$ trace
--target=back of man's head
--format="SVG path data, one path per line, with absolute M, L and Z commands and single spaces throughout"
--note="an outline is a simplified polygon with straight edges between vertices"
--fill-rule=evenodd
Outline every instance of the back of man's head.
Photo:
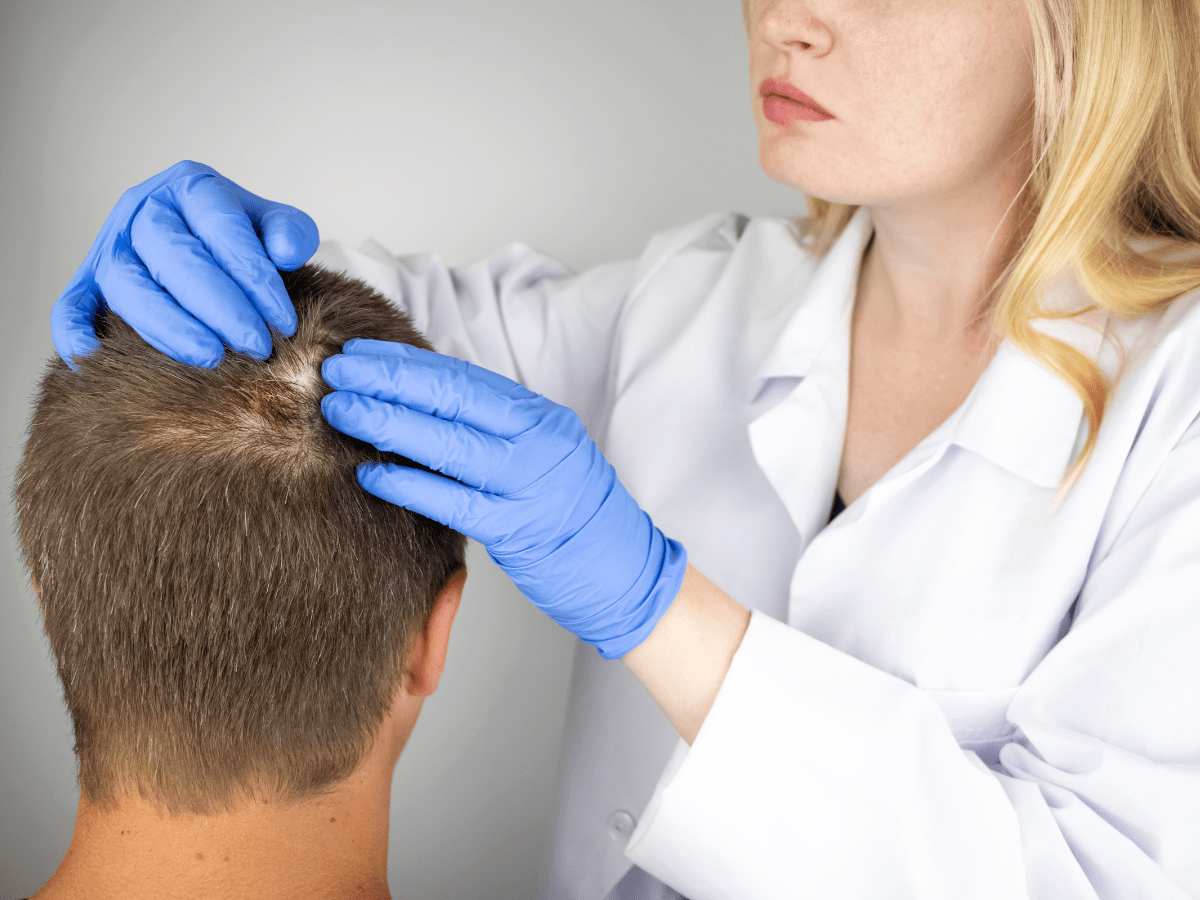
M 274 337 L 274 351 L 266 362 L 230 353 L 215 371 L 178 364 L 146 345 L 125 323 L 110 314 L 97 324 L 102 347 L 72 370 L 56 359 L 43 378 L 15 488 L 19 534 L 74 725 L 81 794 L 101 807 L 130 792 L 179 812 L 212 813 L 255 795 L 287 800 L 309 796 L 348 776 L 361 759 L 393 700 L 409 639 L 422 628 L 435 595 L 463 563 L 464 539 L 452 530 L 369 495 L 355 483 L 355 464 L 369 460 L 401 460 L 332 430 L 321 417 L 321 362 L 355 336 L 429 346 L 388 301 L 363 284 L 310 265 L 282 275 L 300 321 L 294 338 Z

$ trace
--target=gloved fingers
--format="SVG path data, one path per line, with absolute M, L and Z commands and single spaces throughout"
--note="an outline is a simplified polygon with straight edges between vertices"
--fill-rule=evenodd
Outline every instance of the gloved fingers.
M 296 324 L 296 315 L 281 278 L 266 250 L 232 183 L 225 178 L 199 173 L 168 185 L 169 196 L 162 198 L 176 207 L 191 233 L 198 238 L 217 264 L 238 286 L 264 320 L 286 335 L 294 334 Z M 151 196 L 162 196 L 159 191 Z
M 101 346 L 95 335 L 94 322 L 104 303 L 97 280 L 98 263 L 111 242 L 119 239 L 121 230 L 125 228 L 148 192 L 160 186 L 175 174 L 181 173 L 189 163 L 181 162 L 124 192 L 106 218 L 85 259 L 55 303 L 51 313 L 51 337 L 58 355 L 74 370 L 78 369 L 75 358 L 91 354 Z
M 409 344 L 368 339 L 356 338 L 345 343 L 341 352 L 345 355 L 390 356 L 408 360 L 425 361 L 430 365 L 462 368 L 473 380 L 490 385 L 498 391 L 507 391 L 515 398 L 526 398 L 538 396 L 520 384 L 496 372 L 454 357 L 431 351 Z
M 398 349 L 408 345 L 367 342 L 384 351 L 384 355 L 369 355 L 359 352 L 332 356 L 323 362 L 322 375 L 333 388 L 352 391 L 392 403 L 397 403 L 439 418 L 462 423 L 480 431 L 506 438 L 523 433 L 538 423 L 550 405 L 544 398 L 498 374 L 460 360 L 416 348 L 412 354 Z M 351 341 L 361 350 L 362 343 Z
M 177 180 L 202 174 L 220 177 L 217 171 L 206 165 L 188 160 L 182 160 L 165 170 L 126 190 L 122 195 L 106 221 L 101 236 L 111 227 L 119 229 L 127 228 L 142 201 L 154 191 Z
M 73 369 L 77 369 L 76 358 L 88 355 L 101 347 L 94 333 L 94 320 L 101 307 L 101 299 L 94 286 L 87 282 L 78 282 L 73 280 L 72 284 L 62 293 L 53 306 L 51 314 L 51 335 L 57 354 Z
M 152 194 L 145 202 L 131 225 L 131 240 L 133 249 L 152 277 L 181 307 L 205 325 L 234 350 L 262 359 L 271 353 L 270 334 L 261 316 L 242 290 L 214 260 L 205 246 L 191 231 L 169 200 Z
M 232 181 L 228 182 L 251 221 L 276 268 L 288 271 L 295 270 L 309 260 L 319 247 L 319 230 L 314 220 L 307 214 L 292 206 L 267 200 L 244 189 Z
M 443 524 L 485 545 L 494 543 L 498 538 L 495 528 L 496 520 L 503 518 L 499 504 L 504 502 L 468 486 L 436 474 L 405 466 L 385 463 L 364 463 L 357 467 L 357 477 L 360 485 L 375 496 Z
M 111 309 L 136 331 L 152 346 L 174 359 L 190 365 L 213 368 L 221 362 L 225 350 L 219 338 L 180 307 L 150 276 L 127 243 L 119 239 L 111 251 L 101 256 L 97 266 L 97 280 L 101 286 L 101 297 Z
M 508 442 L 459 423 L 447 421 L 408 408 L 346 391 L 335 391 L 322 398 L 322 411 L 327 421 L 336 429 L 385 451 L 396 453 L 475 488 L 495 493 L 505 493 L 522 488 L 537 476 L 527 474 L 528 461 L 514 460 L 513 447 Z

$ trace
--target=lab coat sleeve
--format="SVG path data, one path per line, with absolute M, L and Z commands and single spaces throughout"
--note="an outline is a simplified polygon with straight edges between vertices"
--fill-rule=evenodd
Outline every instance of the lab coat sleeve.
M 915 898 L 1180 898 L 1200 896 L 1200 424 L 1193 423 L 1155 471 L 1109 547 L 1090 569 L 1071 627 L 1015 693 L 1006 715 L 1018 729 L 992 769 L 958 746 L 939 707 L 925 692 L 756 612 L 707 719 L 690 749 L 682 744 L 661 779 L 626 852 L 634 861 L 693 900 L 910 897 Z
M 438 351 L 467 360 L 507 376 L 573 410 L 590 426 L 601 420 L 612 400 L 612 376 L 620 346 L 621 326 L 631 304 L 638 299 L 638 287 L 645 284 L 665 262 L 686 253 L 688 247 L 727 226 L 734 217 L 719 213 L 655 236 L 639 259 L 602 265 L 578 274 L 523 244 L 512 243 L 474 265 L 450 267 L 433 253 L 397 257 L 373 240 L 355 249 L 340 241 L 323 241 L 312 261 L 363 280 L 400 306 Z

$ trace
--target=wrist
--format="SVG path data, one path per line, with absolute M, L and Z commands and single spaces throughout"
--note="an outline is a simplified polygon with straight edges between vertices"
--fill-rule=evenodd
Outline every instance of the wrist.
M 677 594 L 646 639 L 626 653 L 622 660 L 642 682 L 681 736 L 691 745 L 719 691 L 734 656 L 749 625 L 750 612 L 689 564 Z

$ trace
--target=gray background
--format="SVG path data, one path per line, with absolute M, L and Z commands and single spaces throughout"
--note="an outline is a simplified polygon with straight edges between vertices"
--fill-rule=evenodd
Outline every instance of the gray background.
M 191 3 L 0 0 L 0 267 L 6 282 L 0 338 L 3 491 L 6 519 L 0 568 L 0 900 L 34 892 L 56 868 L 69 841 L 77 802 L 70 726 L 11 531 L 11 476 L 18 460 L 32 388 L 51 347 L 47 314 L 122 191 L 185 157 L 205 162 L 257 194 L 298 206 L 316 218 L 323 235 L 356 244 L 371 236 L 398 253 L 435 249 L 451 262 L 470 263 L 511 240 L 523 240 L 577 268 L 637 254 L 651 233 L 716 210 L 795 214 L 803 199 L 769 181 L 759 169 L 738 0 L 369 0 Z M 393 895 L 398 898 L 528 898 L 544 864 L 574 639 L 530 608 L 476 546 L 471 546 L 471 574 L 440 691 L 428 704 L 396 771 L 389 868 Z

